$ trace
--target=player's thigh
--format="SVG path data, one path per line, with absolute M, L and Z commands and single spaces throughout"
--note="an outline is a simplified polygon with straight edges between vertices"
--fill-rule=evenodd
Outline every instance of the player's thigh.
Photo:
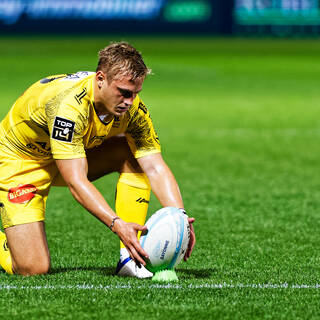
M 106 140 L 99 146 L 95 148 L 91 149 L 87 151 L 88 169 L 88 177 L 90 180 L 94 180 L 107 174 L 114 172 L 143 172 L 137 161 L 134 157 L 130 149 L 126 139 L 124 135 L 119 135 L 110 138 Z
M 21 160 L 17 159 L 13 161 L 9 160 L 0 161 L 0 210 L 2 225 L 6 230 L 6 228 L 29 223 L 41 221 L 45 220 L 45 208 L 51 182 L 58 170 L 54 162 L 48 164 L 35 161 Z
M 2 226 L 7 234 L 9 248 L 12 256 L 14 272 L 22 274 L 34 274 L 45 273 L 48 271 L 50 263 L 48 247 L 44 228 L 45 208 L 50 186 L 52 179 L 57 173 L 57 169 L 53 161 L 49 162 L 44 162 L 28 160 L 12 159 L 8 159 L 0 158 L 0 210 Z
M 46 274 L 50 268 L 50 257 L 45 230 L 45 226 L 43 221 L 29 223 L 13 226 L 5 229 L 9 248 L 13 262 L 13 268 L 15 273 L 25 275 Z

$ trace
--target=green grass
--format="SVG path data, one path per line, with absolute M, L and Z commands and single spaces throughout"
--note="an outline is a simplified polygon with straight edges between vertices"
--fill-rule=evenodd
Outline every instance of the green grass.
M 169 287 L 159 286 L 147 280 L 120 279 L 112 275 L 118 258 L 118 242 L 115 236 L 81 208 L 63 188 L 52 189 L 47 205 L 46 224 L 52 260 L 52 273 L 46 276 L 24 278 L 0 273 L 0 310 L 3 317 L 13 319 L 78 319 L 320 319 L 319 304 L 320 244 L 320 173 L 319 169 L 320 107 L 319 75 L 320 67 L 320 42 L 316 40 L 289 40 L 185 38 L 126 38 L 142 51 L 154 74 L 147 79 L 141 96 L 150 110 L 162 144 L 164 156 L 179 181 L 187 210 L 196 220 L 197 245 L 189 262 L 180 264 L 177 270 L 180 282 Z M 47 75 L 80 70 L 95 70 L 96 52 L 110 41 L 122 40 L 113 36 L 84 38 L 78 37 L 58 37 L 40 38 L 4 37 L 0 39 L 0 58 L 1 118 L 5 115 L 10 106 L 29 84 Z M 112 206 L 116 175 L 101 179 L 96 184 Z M 150 205 L 149 214 L 160 208 L 154 197 Z

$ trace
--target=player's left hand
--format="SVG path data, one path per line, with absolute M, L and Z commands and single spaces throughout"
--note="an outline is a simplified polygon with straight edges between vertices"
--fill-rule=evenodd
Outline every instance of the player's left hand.
M 190 238 L 187 250 L 184 256 L 184 261 L 187 261 L 191 255 L 192 252 L 195 244 L 196 243 L 196 239 L 194 229 L 193 224 L 195 220 L 195 218 L 189 218 L 188 216 L 188 220 L 190 228 Z
M 139 264 L 146 265 L 145 259 L 148 259 L 149 257 L 147 253 L 141 246 L 137 238 L 137 234 L 140 230 L 142 233 L 146 232 L 147 228 L 146 226 L 142 226 L 138 224 L 134 223 L 127 223 L 121 219 L 117 219 L 112 230 L 115 234 L 116 233 L 125 246 L 131 258 Z

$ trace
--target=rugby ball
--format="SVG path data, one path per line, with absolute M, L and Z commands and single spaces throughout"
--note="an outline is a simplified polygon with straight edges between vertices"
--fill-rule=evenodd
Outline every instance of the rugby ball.
M 190 229 L 187 216 L 179 209 L 172 207 L 164 207 L 152 215 L 148 220 L 146 224 L 148 230 L 147 234 L 140 237 L 140 243 L 143 249 L 148 253 L 149 257 L 146 262 L 146 267 L 149 271 L 154 272 L 166 269 L 172 269 L 178 265 L 182 259 L 188 247 L 190 236 Z

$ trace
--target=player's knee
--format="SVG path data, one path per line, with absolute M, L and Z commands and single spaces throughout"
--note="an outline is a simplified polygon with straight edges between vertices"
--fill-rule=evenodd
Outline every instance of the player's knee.
M 137 161 L 133 155 L 125 137 L 124 136 L 120 143 L 121 147 L 122 163 L 122 164 L 119 170 L 120 174 L 122 172 L 143 172 L 143 171 Z
M 120 135 L 110 138 L 113 139 L 112 144 L 116 145 L 114 152 L 115 159 L 114 163 L 118 165 L 115 166 L 117 167 L 115 171 L 117 171 L 121 173 L 124 172 L 143 172 L 140 166 L 137 161 L 133 155 L 126 138 L 124 135 Z
M 117 153 L 119 160 L 124 161 L 128 160 L 129 158 L 133 156 L 131 150 L 125 137 L 123 136 L 118 136 L 117 139 L 117 145 L 116 150 L 117 148 Z
M 17 274 L 27 276 L 37 275 L 46 274 L 49 272 L 50 268 L 50 261 L 46 259 L 42 259 L 44 260 L 33 261 L 29 261 L 21 264 L 20 265 L 14 264 L 14 273 Z
M 142 173 L 143 171 L 142 169 L 136 160 L 137 159 L 132 158 L 128 158 L 125 162 L 124 160 L 123 166 L 120 168 L 119 172 L 121 173 L 125 172 L 130 173 Z
M 91 182 L 105 175 L 113 172 L 117 172 L 121 173 L 125 172 L 129 172 L 139 173 L 143 172 L 133 155 L 126 139 L 125 135 L 118 135 L 110 138 L 106 140 L 99 146 L 95 148 L 87 150 L 88 172 L 88 177 Z

